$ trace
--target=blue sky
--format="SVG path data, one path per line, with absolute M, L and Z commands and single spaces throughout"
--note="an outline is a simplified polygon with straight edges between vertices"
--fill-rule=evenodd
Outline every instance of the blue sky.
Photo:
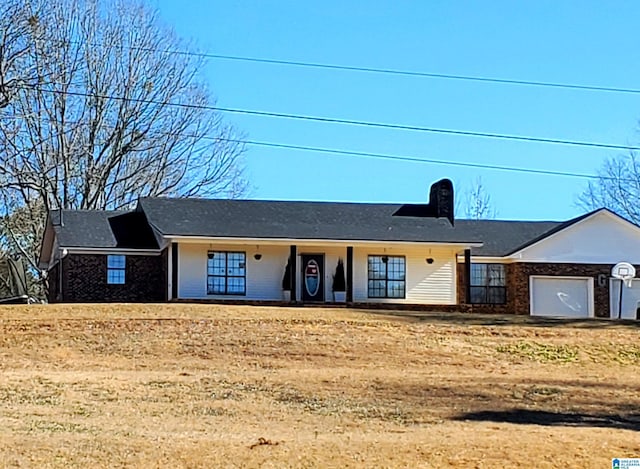
M 184 37 L 193 39 L 201 51 L 217 54 L 449 74 L 640 89 L 640 35 L 636 34 L 640 15 L 640 2 L 630 1 L 391 1 L 189 0 L 154 0 L 162 18 Z M 640 95 L 547 88 L 317 69 L 210 59 L 204 71 L 220 107 L 225 107 L 451 129 L 631 145 L 640 143 L 637 127 L 640 116 Z M 427 164 L 330 155 L 250 146 L 245 157 L 253 198 L 274 199 L 391 202 L 424 202 L 431 183 L 445 176 L 453 180 L 459 197 L 480 176 L 501 219 L 567 219 L 583 212 L 575 200 L 586 184 L 584 179 L 534 175 Z M 605 159 L 623 151 L 519 142 L 229 114 L 225 118 L 252 140 L 444 160 L 594 174 Z

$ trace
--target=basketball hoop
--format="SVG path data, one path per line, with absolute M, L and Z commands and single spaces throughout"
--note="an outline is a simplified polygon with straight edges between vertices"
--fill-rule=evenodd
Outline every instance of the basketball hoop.
M 611 276 L 621 281 L 619 300 L 619 310 L 618 319 L 621 319 L 622 305 L 622 295 L 623 289 L 622 284 L 626 285 L 627 288 L 631 288 L 634 279 L 636 274 L 636 270 L 634 266 L 627 262 L 620 262 L 613 267 L 611 272 Z
M 613 267 L 611 273 L 612 277 L 622 280 L 627 287 L 631 287 L 632 281 L 635 277 L 636 273 L 636 269 L 630 263 L 624 262 L 620 262 Z

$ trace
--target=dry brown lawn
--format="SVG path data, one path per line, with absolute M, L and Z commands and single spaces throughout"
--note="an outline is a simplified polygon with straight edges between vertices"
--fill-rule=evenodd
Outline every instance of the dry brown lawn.
M 486 468 L 505 467 L 552 468 L 611 467 L 611 457 L 640 457 L 640 327 L 609 322 L 536 323 L 526 318 L 437 315 L 402 317 L 335 309 L 295 309 L 197 305 L 78 305 L 74 306 L 17 306 L 0 308 L 0 464 L 4 467 L 442 467 Z

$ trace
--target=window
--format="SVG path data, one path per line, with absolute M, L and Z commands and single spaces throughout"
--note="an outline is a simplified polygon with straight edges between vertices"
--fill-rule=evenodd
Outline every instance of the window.
M 244 252 L 227 252 L 209 251 L 207 263 L 207 294 L 228 295 L 244 295 L 246 291 L 246 275 L 245 260 L 246 256 Z
M 400 256 L 375 256 L 373 255 L 368 257 L 368 298 L 405 298 L 405 258 Z
M 506 295 L 505 266 L 502 264 L 471 264 L 471 276 L 470 289 L 471 303 L 498 304 L 502 304 L 506 303 Z
M 123 255 L 107 255 L 107 284 L 125 284 L 126 257 Z

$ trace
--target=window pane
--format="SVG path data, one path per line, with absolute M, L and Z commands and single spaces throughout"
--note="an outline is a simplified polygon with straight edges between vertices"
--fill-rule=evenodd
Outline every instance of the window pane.
M 122 269 L 109 269 L 107 272 L 107 283 L 110 284 L 124 284 L 125 282 L 125 271 Z
M 244 294 L 245 290 L 245 277 L 231 277 L 227 279 L 227 294 Z
M 470 290 L 471 303 L 486 303 L 486 287 L 471 287 Z
M 245 276 L 245 257 L 244 253 L 228 253 L 227 260 L 227 275 L 240 276 Z
M 389 257 L 387 265 L 388 273 L 388 279 L 393 280 L 404 280 L 405 276 L 405 259 L 401 257 Z
M 368 285 L 368 296 L 372 298 L 384 298 L 386 294 L 386 282 L 383 280 L 369 280 Z
M 505 272 L 504 265 L 498 264 L 492 264 L 487 266 L 488 268 L 488 286 L 505 286 Z
M 386 273 L 384 269 L 385 268 L 381 268 L 378 266 L 374 267 L 369 273 L 369 278 L 372 279 L 378 279 L 382 280 L 386 278 Z
M 108 255 L 107 260 L 107 267 L 110 268 L 119 268 L 121 269 L 125 268 L 125 256 L 123 255 Z
M 225 287 L 225 277 L 208 277 L 208 294 L 226 294 Z
M 487 278 L 487 274 L 486 270 L 487 264 L 471 264 L 471 286 L 482 286 L 486 285 Z
M 369 256 L 368 267 L 369 272 L 368 277 L 370 279 L 384 279 L 386 276 L 386 265 L 382 261 L 382 256 Z
M 208 259 L 208 275 L 225 275 L 226 263 L 226 253 L 222 252 L 209 252 Z
M 390 298 L 404 298 L 405 294 L 405 281 L 389 281 L 387 284 L 387 296 Z
M 498 304 L 502 304 L 506 303 L 506 289 L 503 287 L 489 287 L 487 294 L 487 303 Z

